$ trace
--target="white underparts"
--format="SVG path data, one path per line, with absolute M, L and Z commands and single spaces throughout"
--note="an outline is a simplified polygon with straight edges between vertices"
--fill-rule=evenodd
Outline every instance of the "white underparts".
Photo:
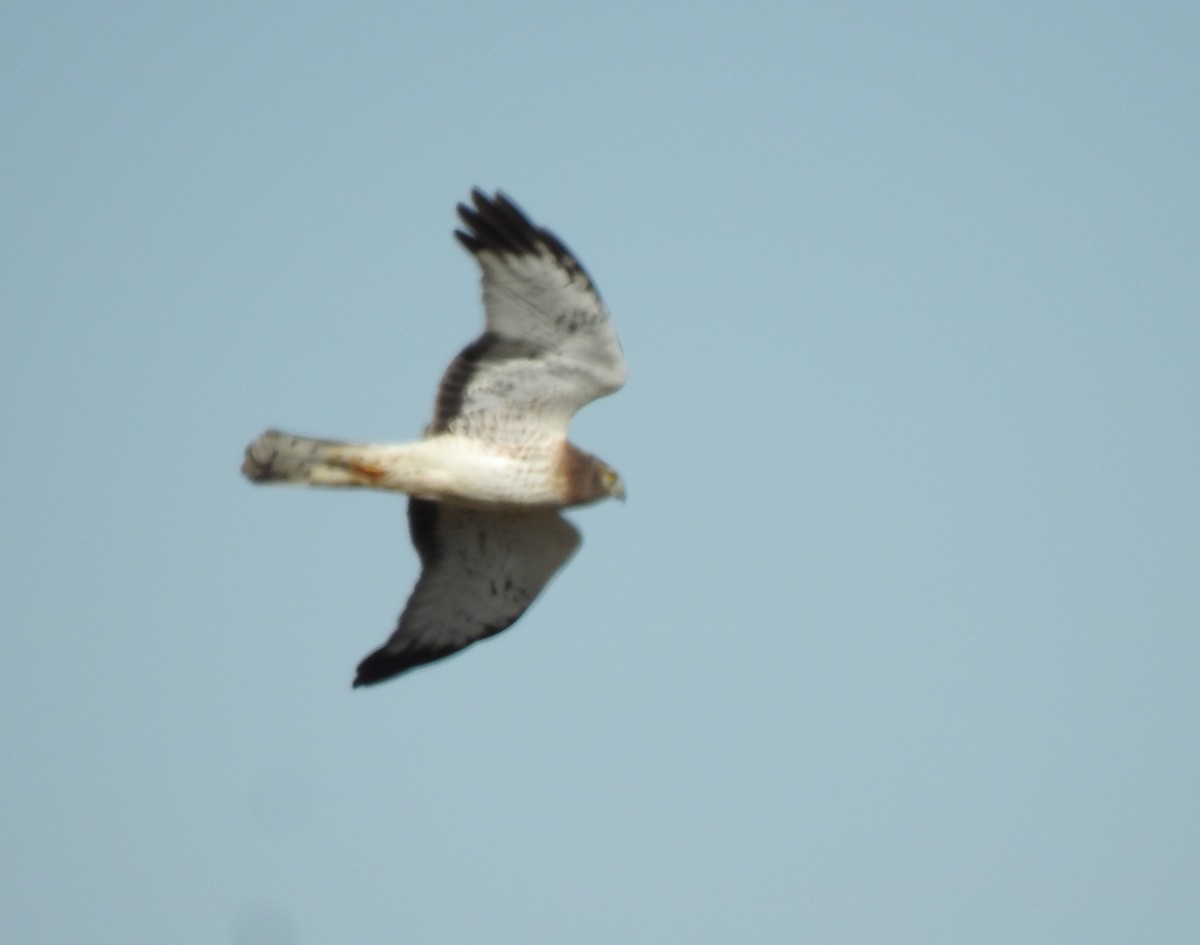
M 252 479 L 338 487 L 367 487 L 399 492 L 419 498 L 474 504 L 562 505 L 565 501 L 563 476 L 555 469 L 560 445 L 555 443 L 509 451 L 484 441 L 458 436 L 436 436 L 417 442 L 401 444 L 354 444 L 312 439 L 269 430 L 247 449 L 244 471 Z

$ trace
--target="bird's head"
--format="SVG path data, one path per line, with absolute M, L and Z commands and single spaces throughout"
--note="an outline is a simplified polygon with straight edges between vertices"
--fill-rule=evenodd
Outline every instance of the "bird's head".
M 603 463 L 599 463 L 598 477 L 600 486 L 604 495 L 623 501 L 626 497 L 625 486 L 619 474 L 610 467 Z
M 565 479 L 566 505 L 578 505 L 591 503 L 610 497 L 623 500 L 625 496 L 624 484 L 615 470 L 596 457 L 569 444 L 565 444 L 561 469 Z

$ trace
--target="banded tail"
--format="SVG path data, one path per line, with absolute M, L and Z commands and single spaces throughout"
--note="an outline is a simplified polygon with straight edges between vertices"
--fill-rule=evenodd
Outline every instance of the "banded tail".
M 241 471 L 250 480 L 256 482 L 285 482 L 299 484 L 339 486 L 372 486 L 378 484 L 379 473 L 364 460 L 364 447 L 356 444 L 298 436 L 268 429 L 246 448 Z

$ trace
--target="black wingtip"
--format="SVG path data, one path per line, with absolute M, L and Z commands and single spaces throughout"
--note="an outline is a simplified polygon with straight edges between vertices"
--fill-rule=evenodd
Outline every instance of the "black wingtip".
M 442 659 L 458 651 L 461 647 L 421 649 L 410 649 L 397 652 L 391 651 L 385 646 L 371 653 L 359 663 L 352 689 L 372 685 L 385 681 L 410 670 Z
M 358 688 L 379 683 L 399 674 L 413 665 L 410 661 L 392 654 L 382 648 L 373 652 L 360 662 L 357 668 L 352 688 Z
M 586 272 L 568 247 L 549 230 L 533 224 L 523 210 L 502 191 L 498 190 L 490 197 L 477 187 L 471 193 L 472 207 L 462 203 L 457 205 L 458 214 L 466 230 L 455 230 L 455 237 L 473 256 L 485 251 L 504 254 L 537 255 L 545 248 L 568 270 L 579 274 L 594 291 L 594 287 Z
M 551 244 L 553 237 L 533 224 L 517 204 L 498 189 L 491 197 L 476 187 L 470 194 L 474 208 L 460 203 L 457 208 L 458 214 L 468 231 L 456 231 L 456 237 L 472 254 L 484 250 L 521 254 L 537 254 L 539 243 Z

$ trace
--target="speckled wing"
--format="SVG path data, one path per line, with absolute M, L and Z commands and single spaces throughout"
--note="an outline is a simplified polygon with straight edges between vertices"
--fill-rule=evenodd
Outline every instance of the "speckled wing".
M 504 442 L 519 443 L 564 437 L 571 417 L 586 403 L 619 390 L 626 380 L 626 365 L 607 311 L 589 277 L 572 253 L 550 231 L 534 226 L 517 206 L 500 193 L 491 198 L 476 190 L 472 194 L 473 207 L 457 207 L 465 228 L 455 235 L 481 266 L 486 332 L 457 356 L 442 378 L 429 433 L 453 433 Z
M 409 504 L 409 530 L 421 560 L 422 572 L 389 642 L 359 663 L 355 687 L 379 682 L 417 666 L 438 660 L 509 627 L 517 620 L 581 543 L 578 531 L 553 510 L 495 511 L 467 508 L 414 499 Z

